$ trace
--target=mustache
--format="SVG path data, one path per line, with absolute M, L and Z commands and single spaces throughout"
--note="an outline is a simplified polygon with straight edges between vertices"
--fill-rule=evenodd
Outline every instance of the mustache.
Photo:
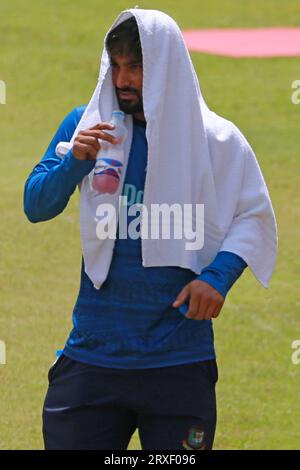
M 124 92 L 128 92 L 138 95 L 138 94 L 137 90 L 136 90 L 132 88 L 128 88 L 120 89 L 116 87 L 116 92 L 119 93 Z

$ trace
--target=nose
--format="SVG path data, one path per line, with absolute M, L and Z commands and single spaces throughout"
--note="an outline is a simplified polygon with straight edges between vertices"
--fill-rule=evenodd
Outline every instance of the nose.
M 127 71 L 121 68 L 120 68 L 117 73 L 116 80 L 116 84 L 115 82 L 116 87 L 120 89 L 124 89 L 130 86 L 130 82 L 129 77 Z

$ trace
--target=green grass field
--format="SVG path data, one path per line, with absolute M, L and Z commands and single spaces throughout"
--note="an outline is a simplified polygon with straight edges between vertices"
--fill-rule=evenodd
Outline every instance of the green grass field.
M 2 0 L 0 7 L 0 78 L 7 84 L 7 105 L 0 105 L 0 205 L 2 217 L 0 243 L 0 340 L 6 341 L 7 365 L 0 365 L 0 449 L 43 449 L 41 429 L 41 410 L 47 386 L 47 372 L 55 357 L 55 350 L 63 347 L 71 327 L 71 313 L 79 288 L 81 254 L 78 217 L 78 193 L 74 194 L 65 212 L 52 221 L 31 225 L 24 216 L 22 199 L 24 182 L 32 168 L 41 158 L 59 123 L 72 108 L 88 101 L 95 87 L 104 34 L 120 10 L 134 6 L 135 2 L 91 0 L 74 2 L 70 0 Z M 299 137 L 300 107 L 291 103 L 291 82 L 300 78 L 299 58 L 251 59 L 233 59 L 195 53 L 192 56 L 206 101 L 213 110 L 233 121 L 241 128 L 255 150 L 269 188 L 278 222 L 280 250 L 276 269 L 269 290 L 261 287 L 250 272 L 246 272 L 228 295 L 221 315 L 214 323 L 219 368 L 218 399 L 218 422 L 215 449 L 300 449 L 299 406 L 300 367 L 291 363 L 291 342 L 300 337 L 299 261 Z M 160 9 L 173 16 L 181 28 L 219 27 L 300 26 L 300 0 L 222 0 L 148 1 L 138 0 L 139 7 Z M 135 434 L 130 445 L 130 449 L 140 449 L 139 436 Z

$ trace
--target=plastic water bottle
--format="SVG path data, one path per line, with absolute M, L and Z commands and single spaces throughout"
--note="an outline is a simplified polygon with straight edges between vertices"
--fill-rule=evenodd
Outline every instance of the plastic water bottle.
M 119 185 L 124 163 L 124 145 L 127 135 L 127 130 L 124 124 L 125 115 L 122 111 L 116 110 L 118 111 L 113 111 L 110 123 L 116 127 L 110 131 L 105 131 L 119 140 L 116 144 L 112 144 L 106 141 L 101 140 L 101 148 L 97 154 L 92 183 L 93 188 L 100 193 L 108 193 L 112 194 L 116 192 Z

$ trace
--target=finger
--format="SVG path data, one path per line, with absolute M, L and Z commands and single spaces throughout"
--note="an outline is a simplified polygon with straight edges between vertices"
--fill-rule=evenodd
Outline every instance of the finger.
M 79 142 L 82 144 L 91 145 L 97 150 L 101 149 L 100 148 L 100 143 L 98 138 L 86 135 L 78 135 L 77 140 Z
M 93 137 L 97 139 L 104 140 L 105 140 L 113 144 L 117 142 L 119 140 L 110 134 L 106 133 L 101 130 L 94 129 L 96 130 L 91 130 L 81 131 L 78 135 L 78 137 L 87 136 Z
M 79 142 L 82 144 L 89 145 L 91 146 L 98 152 L 100 148 L 100 144 L 98 139 L 94 137 L 86 136 L 78 136 L 77 141 L 78 142 Z
M 208 320 L 209 320 L 212 318 L 216 318 L 219 314 L 222 308 L 223 303 L 219 303 L 221 302 L 216 300 L 215 301 L 211 301 L 207 312 L 205 315 L 205 319 Z
M 87 160 L 95 160 L 96 158 L 97 152 L 92 146 L 83 144 L 81 143 L 77 143 L 77 147 L 78 151 L 84 155 L 85 155 Z
M 92 127 L 88 129 L 86 129 L 86 130 L 103 129 L 111 130 L 115 128 L 115 126 L 113 124 L 105 122 L 101 122 L 103 123 L 99 123 Z
M 220 313 L 222 309 L 223 305 L 218 305 L 220 306 L 217 306 L 212 316 L 213 318 L 217 318 Z
M 176 308 L 180 306 L 188 299 L 189 295 L 189 287 L 187 284 L 181 291 L 172 305 Z
M 206 318 L 206 316 L 210 308 L 210 303 L 208 300 L 202 299 L 201 300 L 199 304 L 198 311 L 196 317 L 197 320 L 205 320 Z
M 187 311 L 186 317 L 192 319 L 196 319 L 197 314 L 198 312 L 200 301 L 198 296 L 194 295 L 192 295 L 190 299 L 188 313 Z
M 211 318 L 212 318 L 215 311 L 215 306 L 207 308 L 207 310 L 204 316 L 204 319 L 207 320 L 211 320 Z

